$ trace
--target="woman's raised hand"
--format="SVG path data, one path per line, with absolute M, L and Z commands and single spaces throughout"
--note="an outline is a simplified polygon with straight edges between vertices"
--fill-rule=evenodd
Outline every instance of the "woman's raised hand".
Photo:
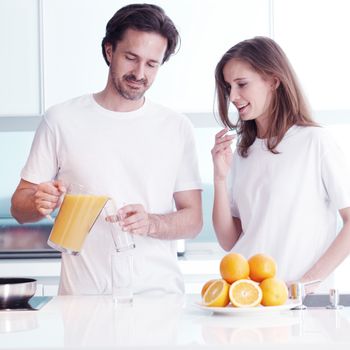
M 214 168 L 214 181 L 221 181 L 226 180 L 227 175 L 232 161 L 232 157 L 233 153 L 231 149 L 231 145 L 236 136 L 234 135 L 229 135 L 226 133 L 230 130 L 226 127 L 226 128 L 222 130 L 215 135 L 215 145 L 211 151 L 213 160 Z

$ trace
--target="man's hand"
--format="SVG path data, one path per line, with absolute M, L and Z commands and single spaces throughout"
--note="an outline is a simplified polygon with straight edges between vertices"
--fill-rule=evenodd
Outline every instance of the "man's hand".
M 170 240 L 186 238 L 194 238 L 200 231 L 202 227 L 201 190 L 187 190 L 174 193 L 174 199 L 177 211 L 161 214 L 151 214 L 146 211 L 143 205 L 139 204 L 132 204 L 124 206 L 118 210 L 119 221 L 122 229 L 133 234 L 146 235 L 153 238 L 160 239 L 168 239 Z
M 20 223 L 35 222 L 50 214 L 55 209 L 60 205 L 62 194 L 66 192 L 66 189 L 61 181 L 53 181 L 37 184 L 29 182 L 23 179 L 21 179 L 11 200 L 11 215 Z
M 51 214 L 61 203 L 61 197 L 66 191 L 65 187 L 61 181 L 50 181 L 52 182 L 47 182 L 37 185 L 37 189 L 34 195 L 34 202 L 36 210 L 42 215 L 45 216 Z
M 123 230 L 134 234 L 147 235 L 155 231 L 155 221 L 156 223 L 155 216 L 157 215 L 152 215 L 146 212 L 142 204 L 131 204 L 123 207 L 119 209 L 118 214 L 120 218 L 120 224 Z

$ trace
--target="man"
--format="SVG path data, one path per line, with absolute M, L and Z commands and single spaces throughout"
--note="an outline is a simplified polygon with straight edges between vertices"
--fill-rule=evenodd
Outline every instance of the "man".
M 159 6 L 144 4 L 133 4 L 120 9 L 107 24 L 105 37 L 102 42 L 102 52 L 109 69 L 108 81 L 104 90 L 96 94 L 79 97 L 50 108 L 45 115 L 36 133 L 28 160 L 21 174 L 21 180 L 12 198 L 12 214 L 20 223 L 40 220 L 59 206 L 60 199 L 68 183 L 78 183 L 98 194 L 105 194 L 113 198 L 118 204 L 127 203 L 119 212 L 123 229 L 133 234 L 136 246 L 134 254 L 134 292 L 184 292 L 183 283 L 176 257 L 176 239 L 191 238 L 197 235 L 202 226 L 200 179 L 198 171 L 192 127 L 186 117 L 145 99 L 144 94 L 152 84 L 160 67 L 175 51 L 178 41 L 178 33 L 173 23 Z M 111 288 L 110 267 L 110 256 L 113 252 L 113 241 L 102 219 L 97 221 L 87 238 L 80 256 L 62 255 L 62 267 L 59 294 L 92 294 L 109 293 Z

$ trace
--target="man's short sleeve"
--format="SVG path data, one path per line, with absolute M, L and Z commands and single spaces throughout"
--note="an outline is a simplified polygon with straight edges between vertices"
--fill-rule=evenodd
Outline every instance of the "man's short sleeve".
M 178 172 L 175 185 L 175 192 L 183 191 L 187 190 L 200 189 L 202 188 L 198 165 L 197 154 L 193 127 L 187 118 L 183 120 L 181 134 L 181 136 L 183 139 L 183 148 L 182 157 L 181 161 L 179 165 Z
M 27 181 L 37 184 L 43 182 L 50 181 L 56 177 L 58 170 L 58 164 L 56 150 L 56 140 L 54 134 L 50 128 L 44 116 L 35 134 L 28 159 L 24 167 L 21 172 L 21 178 Z

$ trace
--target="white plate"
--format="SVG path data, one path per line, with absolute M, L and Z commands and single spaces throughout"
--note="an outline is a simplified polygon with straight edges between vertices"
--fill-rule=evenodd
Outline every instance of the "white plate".
M 299 301 L 288 299 L 286 303 L 282 305 L 276 306 L 262 306 L 260 305 L 256 307 L 244 308 L 233 307 L 230 303 L 227 307 L 211 307 L 205 306 L 199 302 L 194 304 L 201 309 L 212 313 L 229 314 L 259 314 L 269 312 L 273 312 L 280 311 L 289 310 L 297 306 L 301 305 L 301 302 Z

